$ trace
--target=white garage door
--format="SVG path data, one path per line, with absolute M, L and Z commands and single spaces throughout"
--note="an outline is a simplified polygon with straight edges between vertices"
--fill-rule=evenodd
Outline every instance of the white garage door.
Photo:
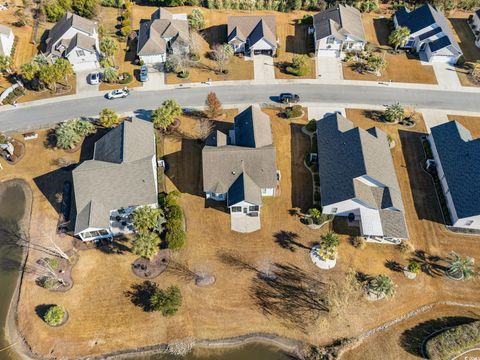
M 72 65 L 75 72 L 77 72 L 87 70 L 94 70 L 99 68 L 99 66 L 98 62 L 94 61 L 95 62 L 84 62 Z
M 441 56 L 435 55 L 430 58 L 430 62 L 439 63 L 446 63 L 455 64 L 456 62 L 456 58 L 451 56 Z

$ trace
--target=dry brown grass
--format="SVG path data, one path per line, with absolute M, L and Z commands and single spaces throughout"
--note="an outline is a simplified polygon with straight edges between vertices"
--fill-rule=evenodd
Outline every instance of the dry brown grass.
M 451 120 L 455 120 L 457 121 L 467 128 L 471 133 L 473 138 L 475 139 L 480 138 L 480 117 L 469 116 L 453 115 L 448 115 L 448 119 Z
M 386 69 L 382 71 L 382 75 L 378 77 L 374 74 L 367 73 L 363 74 L 359 73 L 352 68 L 353 62 L 342 64 L 344 77 L 345 79 L 352 80 L 389 81 L 412 83 L 437 84 L 436 78 L 432 66 L 428 65 L 422 65 L 418 59 L 404 53 L 392 54 L 387 51 L 392 49 L 388 44 L 388 37 L 390 32 L 387 14 L 385 16 L 372 13 L 364 13 L 362 17 L 367 40 L 373 48 L 381 49 L 387 63 Z

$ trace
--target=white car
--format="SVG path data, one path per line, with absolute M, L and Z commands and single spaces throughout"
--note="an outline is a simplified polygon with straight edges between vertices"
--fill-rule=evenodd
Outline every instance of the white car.
M 92 85 L 98 85 L 100 82 L 100 73 L 94 72 L 96 73 L 91 73 L 89 76 L 89 83 Z
M 129 89 L 125 87 L 126 88 L 114 90 L 108 93 L 107 94 L 107 98 L 111 100 L 111 99 L 124 98 L 128 96 L 129 94 Z

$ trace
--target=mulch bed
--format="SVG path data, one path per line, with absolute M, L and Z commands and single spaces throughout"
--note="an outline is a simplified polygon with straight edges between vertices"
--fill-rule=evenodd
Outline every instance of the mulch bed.
M 73 245 L 75 249 L 80 250 L 87 250 L 96 249 L 105 246 L 110 246 L 112 242 L 110 240 L 106 239 L 99 240 L 98 242 L 92 241 L 82 241 L 82 240 L 78 238 L 74 238 L 73 241 Z
M 167 269 L 169 261 L 170 255 L 168 250 L 162 250 L 151 260 L 140 258 L 136 259 L 132 264 L 132 272 L 138 277 L 144 279 L 152 279 L 157 277 Z
M 55 292 L 65 292 L 69 290 L 73 287 L 72 270 L 79 258 L 79 256 L 75 250 L 70 250 L 65 253 L 70 257 L 70 261 L 65 260 L 67 259 L 62 258 L 58 260 L 59 264 L 58 268 L 56 270 L 58 274 L 58 277 L 62 279 L 67 285 L 56 288 L 49 289 L 50 291 Z
M 7 164 L 11 165 L 15 165 L 17 163 L 24 157 L 25 153 L 25 145 L 24 143 L 14 139 L 10 140 L 10 141 L 14 148 L 14 153 L 9 160 L 6 156 L 3 156 L 7 163 Z

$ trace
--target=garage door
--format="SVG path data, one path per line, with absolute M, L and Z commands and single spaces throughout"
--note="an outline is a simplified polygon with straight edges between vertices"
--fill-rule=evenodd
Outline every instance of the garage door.
M 254 50 L 254 55 L 270 55 L 271 57 L 272 53 L 272 50 Z
M 99 67 L 97 62 L 84 62 L 76 64 L 75 65 L 74 63 L 73 68 L 75 72 L 87 70 L 94 70 L 98 68 Z
M 430 62 L 441 63 L 446 63 L 455 64 L 456 60 L 456 58 L 452 56 L 443 56 L 435 55 L 430 58 Z

